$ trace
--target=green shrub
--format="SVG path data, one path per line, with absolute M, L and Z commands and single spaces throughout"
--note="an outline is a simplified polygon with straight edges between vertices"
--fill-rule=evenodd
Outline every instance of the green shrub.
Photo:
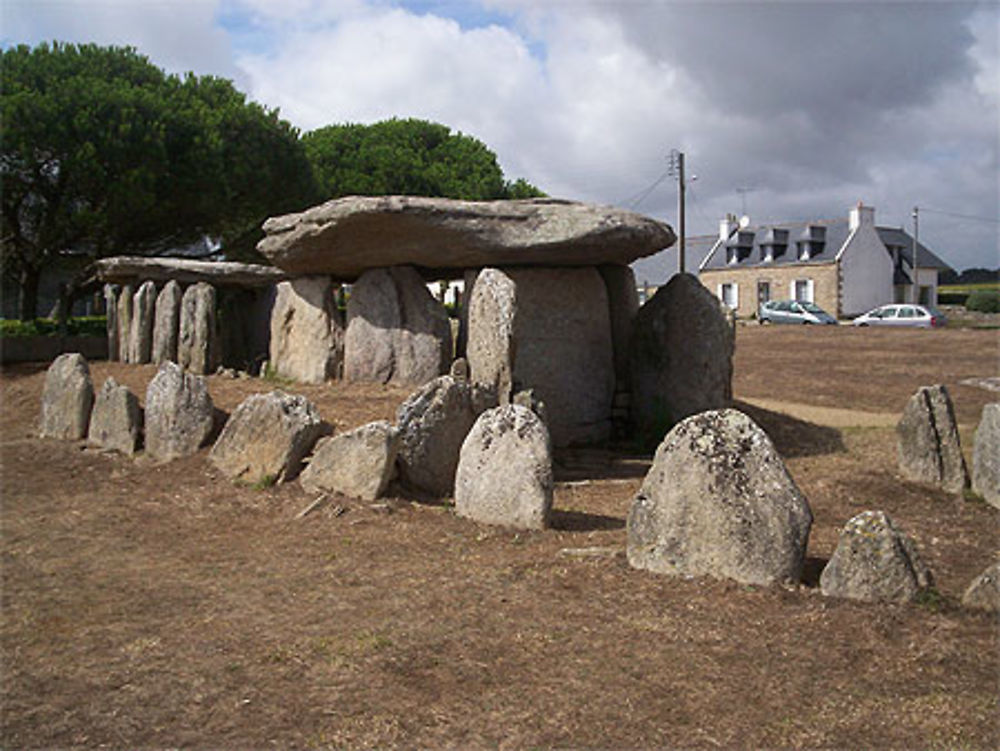
M 966 291 L 956 292 L 946 292 L 938 291 L 937 301 L 939 305 L 963 305 L 966 303 L 970 293 Z
M 993 290 L 974 290 L 968 297 L 965 304 L 967 310 L 972 311 L 988 313 L 996 313 L 1000 312 L 1000 292 Z
M 58 336 L 59 332 L 58 322 L 52 319 L 37 319 L 25 322 L 17 320 L 0 319 L 0 337 Z M 106 316 L 82 316 L 71 318 L 67 323 L 67 333 L 71 336 L 106 336 Z

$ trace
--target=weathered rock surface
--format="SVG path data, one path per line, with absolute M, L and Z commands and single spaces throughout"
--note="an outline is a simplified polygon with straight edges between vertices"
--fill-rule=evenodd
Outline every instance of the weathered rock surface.
M 980 495 L 992 506 L 1000 509 L 1000 401 L 985 405 L 980 422 L 975 433 L 974 442 L 972 483 L 973 490 Z
M 364 500 L 373 500 L 383 495 L 393 475 L 400 442 L 398 429 L 386 421 L 378 421 L 361 426 L 351 431 L 320 439 L 317 443 L 312 456 L 300 477 L 300 483 L 308 492 L 332 492 Z
M 300 213 L 271 218 L 264 223 L 265 238 L 258 244 L 258 250 L 277 267 L 294 274 L 327 274 L 344 281 L 354 280 L 369 269 L 412 264 L 435 272 L 438 277 L 466 269 L 490 266 L 594 266 L 605 263 L 626 264 L 671 245 L 676 239 L 670 227 L 653 219 L 617 208 L 547 198 L 509 201 L 474 202 L 425 197 L 385 196 L 381 197 L 350 197 L 333 200 Z
M 791 478 L 770 439 L 750 418 L 735 409 L 704 412 L 681 421 L 670 431 L 656 451 L 654 461 L 632 505 L 627 522 L 627 556 L 632 567 L 676 575 L 728 578 L 751 585 L 800 580 L 812 517 L 808 503 Z
M 214 423 L 214 408 L 204 377 L 184 372 L 178 364 L 169 361 L 161 364 L 156 374 L 147 387 L 145 405 L 145 451 L 148 456 L 159 461 L 166 461 L 195 454 L 212 433 Z
M 216 295 L 214 287 L 206 283 L 197 283 L 187 288 L 182 296 L 178 343 L 178 363 L 185 369 L 197 374 L 207 374 L 215 371 L 217 350 L 216 341 L 216 321 L 215 317 Z
M 215 262 L 186 259 L 119 256 L 97 260 L 95 265 L 97 278 L 103 281 L 122 284 L 133 284 L 141 280 L 151 280 L 155 282 L 176 281 L 183 284 L 207 283 L 217 286 L 257 287 L 270 285 L 287 278 L 287 274 L 270 266 L 229 262 Z
M 515 403 L 486 411 L 480 415 L 462 444 L 455 482 L 455 508 L 458 515 L 483 523 L 529 529 L 541 529 L 548 526 L 553 494 L 551 442 L 545 424 L 529 409 Z
M 145 364 L 151 362 L 154 313 L 157 297 L 155 284 L 150 280 L 142 283 L 133 296 L 132 317 L 129 335 L 129 362 L 137 364 Z
M 108 341 L 108 360 L 113 362 L 121 359 L 119 347 L 118 316 L 118 289 L 113 285 L 105 283 L 103 291 L 105 300 L 106 322 L 106 330 Z
M 616 385 L 626 390 L 629 388 L 629 348 L 633 322 L 640 306 L 637 287 L 634 273 L 630 267 L 617 265 L 602 265 L 598 270 L 606 286 L 609 305 Z
M 306 383 L 319 383 L 340 376 L 344 353 L 344 330 L 339 311 L 336 306 L 332 284 L 329 277 L 312 276 L 295 278 L 278 284 L 270 322 L 270 366 L 278 376 Z
M 962 604 L 969 608 L 993 611 L 1000 611 L 1000 560 L 990 566 L 972 581 L 964 593 L 962 599 Z
M 638 310 L 633 322 L 630 365 L 631 393 L 631 417 L 635 434 L 646 442 L 655 443 L 676 422 L 699 412 L 727 407 L 732 399 L 732 357 L 734 349 L 734 332 L 723 314 L 719 301 L 691 274 L 677 274 Z
M 516 345 L 514 336 L 515 316 L 517 305 L 517 288 L 512 278 L 499 269 L 487 268 L 478 273 L 468 297 L 468 329 L 476 333 L 466 341 L 466 357 L 473 382 L 496 393 L 501 405 L 509 403 L 512 392 Z
M 74 440 L 86 437 L 94 398 L 94 391 L 86 359 L 80 353 L 65 353 L 56 358 L 47 370 L 43 389 L 39 430 L 40 437 Z
M 171 280 L 165 284 L 157 297 L 155 306 L 151 358 L 153 363 L 158 364 L 167 361 L 177 362 L 178 356 L 178 342 L 182 293 L 180 286 L 176 281 Z
M 326 428 L 313 404 L 304 397 L 276 390 L 266 394 L 254 394 L 243 401 L 232 414 L 209 453 L 210 462 L 230 479 L 253 484 L 264 482 L 282 482 L 294 479 L 301 469 L 302 462 Z
M 499 389 L 499 402 L 509 401 L 506 370 L 512 366 L 511 391 L 533 390 L 535 397 L 546 404 L 551 438 L 555 447 L 600 442 L 609 438 L 615 380 L 609 307 L 605 284 L 595 268 L 524 269 L 484 270 L 474 284 L 469 321 L 468 355 L 473 383 Z
M 114 378 L 108 377 L 98 392 L 94 402 L 87 437 L 88 443 L 131 456 L 138 450 L 142 433 L 142 411 L 137 396 L 126 387 L 117 383 Z
M 908 480 L 938 487 L 950 492 L 959 493 L 969 485 L 968 473 L 962 453 L 953 407 L 946 388 L 942 384 L 929 387 L 921 387 L 910 399 L 897 426 L 897 450 L 900 472 Z
M 376 268 L 363 274 L 353 286 L 347 306 L 347 326 L 344 345 L 344 376 L 346 380 L 421 385 L 448 371 L 452 356 L 451 329 L 445 309 L 430 293 L 420 275 L 411 267 Z
M 397 418 L 401 441 L 398 458 L 401 479 L 407 484 L 439 497 L 449 497 L 453 494 L 455 476 L 462 444 L 478 415 L 476 394 L 469 382 L 460 382 L 449 376 L 441 376 L 429 382 L 408 397 L 398 409 Z
M 930 572 L 920 559 L 913 543 L 883 511 L 865 511 L 852 518 L 841 531 L 837 548 L 820 576 L 820 585 L 823 595 L 868 601 L 907 602 L 915 599 L 920 592 L 932 585 Z
M 118 349 L 120 361 L 126 363 L 131 363 L 130 348 L 130 334 L 132 323 L 134 288 L 130 285 L 123 285 L 119 292 L 117 313 L 118 333 Z

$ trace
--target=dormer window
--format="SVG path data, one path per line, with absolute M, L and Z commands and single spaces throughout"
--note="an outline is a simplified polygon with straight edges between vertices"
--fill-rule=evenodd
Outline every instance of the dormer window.
M 765 233 L 761 242 L 760 250 L 761 260 L 764 262 L 773 262 L 775 258 L 778 258 L 784 255 L 788 242 L 788 230 L 772 228 Z
M 727 259 L 729 264 L 736 264 L 750 257 L 752 252 L 754 237 L 754 232 L 741 230 L 734 233 L 727 243 Z
M 798 255 L 800 261 L 807 261 L 823 253 L 825 248 L 826 232 L 826 227 L 815 225 L 809 225 L 804 230 L 797 241 Z

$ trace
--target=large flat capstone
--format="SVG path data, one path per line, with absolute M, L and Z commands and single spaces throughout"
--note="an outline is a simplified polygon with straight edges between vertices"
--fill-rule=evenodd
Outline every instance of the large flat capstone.
M 410 196 L 342 197 L 299 213 L 270 218 L 264 224 L 265 235 L 257 249 L 276 266 L 289 274 L 326 274 L 344 281 L 352 281 L 369 269 L 411 264 L 444 276 L 460 276 L 463 269 L 491 266 L 586 266 L 612 263 L 625 265 L 669 246 L 676 240 L 670 226 L 643 215 L 617 208 L 550 198 L 478 202 Z

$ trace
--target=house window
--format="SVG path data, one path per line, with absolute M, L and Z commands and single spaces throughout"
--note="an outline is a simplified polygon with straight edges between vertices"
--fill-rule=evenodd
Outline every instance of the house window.
M 797 279 L 792 282 L 790 293 L 793 299 L 800 302 L 814 302 L 814 285 L 812 279 Z
M 718 296 L 721 301 L 731 309 L 735 310 L 738 306 L 738 285 L 735 283 L 725 283 L 719 285 Z

